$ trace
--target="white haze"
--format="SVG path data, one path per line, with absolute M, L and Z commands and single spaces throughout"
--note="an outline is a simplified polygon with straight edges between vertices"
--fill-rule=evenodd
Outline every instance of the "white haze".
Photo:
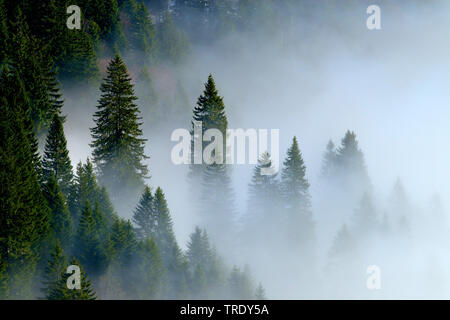
M 291 43 L 286 46 L 281 39 L 264 38 L 258 41 L 244 35 L 234 36 L 213 46 L 195 47 L 187 62 L 178 70 L 189 95 L 192 109 L 209 73 L 213 74 L 220 94 L 224 99 L 230 128 L 280 129 L 280 162 L 282 162 L 293 136 L 297 136 L 307 169 L 314 206 L 319 191 L 318 180 L 322 157 L 327 142 L 331 137 L 337 146 L 348 128 L 356 132 L 375 191 L 377 209 L 383 210 L 397 177 L 401 178 L 414 209 L 416 230 L 415 246 L 407 266 L 397 257 L 391 255 L 385 268 L 381 264 L 383 288 L 389 288 L 389 293 L 385 295 L 382 290 L 355 295 L 362 298 L 405 298 L 450 297 L 450 278 L 445 274 L 450 268 L 449 236 L 424 242 L 420 239 L 430 239 L 434 231 L 421 222 L 431 218 L 426 216 L 432 194 L 439 193 L 445 208 L 450 189 L 450 132 L 448 124 L 450 117 L 450 64 L 449 53 L 450 7 L 445 1 L 410 5 L 405 1 L 403 7 L 381 9 L 382 31 L 369 31 L 366 27 L 365 6 L 333 17 L 337 23 L 322 17 L 320 23 L 306 26 L 301 22 L 293 28 Z M 161 186 L 166 193 L 178 241 L 183 248 L 196 223 L 200 223 L 190 206 L 186 177 L 187 167 L 172 165 L 169 152 L 175 143 L 170 141 L 170 132 L 177 127 L 168 126 L 159 132 L 145 126 L 151 178 L 148 182 L 152 187 Z M 93 126 L 92 115 L 95 111 L 96 100 L 80 101 L 77 97 L 77 90 L 72 89 L 65 92 L 66 135 L 73 165 L 91 155 L 89 127 Z M 255 278 L 263 283 L 270 298 L 317 297 L 321 298 L 340 297 L 335 293 L 330 293 L 323 284 L 305 290 L 300 287 L 297 295 L 294 288 L 284 291 L 282 286 L 290 281 L 279 274 L 268 274 L 256 263 L 249 261 Z M 340 225 L 330 225 L 327 213 L 313 211 L 319 240 L 320 256 L 324 258 Z M 252 172 L 252 166 L 234 166 L 233 180 L 239 213 L 245 212 L 248 185 Z M 442 275 L 436 282 L 431 280 L 429 265 L 442 270 Z M 221 254 L 233 262 L 234 247 Z M 130 205 L 130 212 L 120 214 L 129 218 L 134 205 Z M 185 128 L 189 129 L 191 119 L 186 117 Z M 377 249 L 384 251 L 385 242 Z M 398 279 L 397 272 L 405 276 Z M 360 270 L 364 278 L 366 270 Z M 388 284 L 392 280 L 395 286 Z

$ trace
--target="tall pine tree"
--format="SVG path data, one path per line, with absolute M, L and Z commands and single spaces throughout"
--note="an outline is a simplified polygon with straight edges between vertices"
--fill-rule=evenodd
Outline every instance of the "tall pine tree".
M 94 160 L 100 172 L 100 179 L 112 192 L 112 201 L 117 204 L 120 196 L 125 200 L 130 195 L 134 196 L 137 192 L 141 192 L 144 186 L 143 180 L 148 174 L 147 166 L 142 161 L 148 158 L 144 153 L 144 147 L 146 139 L 141 138 L 142 132 L 138 106 L 136 105 L 133 87 L 125 65 L 120 56 L 116 55 L 109 65 L 107 71 L 107 75 L 100 88 L 102 94 L 97 107 L 98 111 L 94 115 L 95 127 L 91 129 L 93 141 L 91 146 L 94 150 L 93 154 Z
M 66 139 L 64 134 L 63 123 L 58 113 L 54 113 L 49 132 L 46 141 L 42 163 L 43 171 L 43 177 L 45 181 L 48 181 L 51 175 L 53 174 L 64 195 L 68 198 L 72 191 L 73 185 L 73 168 L 69 156 Z

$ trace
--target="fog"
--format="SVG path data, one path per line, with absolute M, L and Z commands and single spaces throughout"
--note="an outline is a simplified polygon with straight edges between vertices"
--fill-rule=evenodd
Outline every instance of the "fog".
M 322 12 L 320 6 L 314 9 L 314 15 L 296 16 L 294 21 L 278 27 L 276 34 L 252 33 L 234 34 L 210 44 L 194 44 L 187 60 L 181 65 L 168 67 L 169 71 L 176 73 L 186 89 L 189 101 L 186 110 L 192 110 L 209 74 L 213 74 L 220 95 L 224 97 L 229 128 L 280 129 L 280 165 L 283 161 L 293 136 L 297 137 L 307 171 L 317 243 L 317 263 L 311 266 L 284 247 L 267 258 L 262 252 L 267 244 L 263 239 L 251 249 L 252 254 L 242 254 L 242 245 L 232 246 L 216 243 L 222 256 L 234 263 L 249 264 L 254 278 L 265 286 L 268 298 L 450 298 L 450 279 L 447 271 L 450 266 L 448 228 L 433 217 L 432 196 L 439 194 L 445 221 L 450 189 L 450 135 L 448 129 L 450 90 L 450 63 L 449 54 L 450 6 L 446 1 L 395 1 L 362 1 L 347 9 L 337 9 L 331 12 Z M 411 209 L 408 213 L 411 234 L 407 237 L 369 237 L 357 242 L 359 257 L 347 260 L 337 274 L 326 270 L 333 241 L 343 224 L 352 225 L 351 219 L 360 199 L 341 199 L 346 206 L 333 208 L 333 202 L 343 194 L 325 194 L 320 175 L 325 146 L 331 138 L 338 148 L 347 130 L 355 131 L 373 189 L 373 202 L 380 219 L 389 208 L 389 198 L 397 179 L 401 180 Z M 151 178 L 146 182 L 153 187 L 161 186 L 166 193 L 178 242 L 183 247 L 194 227 L 202 224 L 189 193 L 191 188 L 186 177 L 189 169 L 187 165 L 176 166 L 171 161 L 170 152 L 175 143 L 169 140 L 171 132 L 178 128 L 190 129 L 192 113 L 187 112 L 183 123 L 167 121 L 158 126 L 143 125 Z M 97 88 L 64 88 L 65 103 L 63 113 L 68 115 L 65 128 L 71 158 L 74 165 L 91 155 L 89 128 L 94 125 L 92 119 L 99 93 Z M 254 165 L 232 165 L 232 177 L 238 222 L 247 210 L 248 190 Z M 381 6 L 381 30 L 367 30 L 365 9 L 373 2 Z M 377 290 L 366 289 L 366 267 L 377 264 L 381 271 L 381 288 Z M 131 209 L 118 212 L 122 216 L 130 219 L 137 200 L 133 199 L 126 205 Z M 141 109 L 152 107 L 138 104 Z

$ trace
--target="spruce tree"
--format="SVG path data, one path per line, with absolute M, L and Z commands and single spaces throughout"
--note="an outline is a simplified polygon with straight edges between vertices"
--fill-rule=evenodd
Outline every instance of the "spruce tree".
M 24 98 L 24 86 L 18 77 L 17 72 L 4 65 L 0 71 L 0 102 L 2 110 L 0 117 L 0 172 L 0 226 L 0 240 L 1 268 L 7 270 L 8 277 L 7 292 L 2 293 L 13 299 L 30 298 L 31 294 L 32 281 L 38 257 L 39 245 L 48 230 L 48 209 L 41 191 L 35 165 L 35 155 L 33 151 L 34 146 L 30 142 L 35 140 L 29 116 L 30 106 Z
M 136 99 L 130 77 L 127 71 L 125 64 L 117 54 L 109 65 L 107 71 L 107 75 L 100 88 L 102 94 L 99 100 L 98 110 L 94 115 L 95 127 L 91 129 L 93 141 L 91 146 L 94 150 L 93 154 L 94 160 L 100 172 L 100 179 L 108 188 L 113 189 L 120 186 L 120 190 L 113 190 L 113 201 L 116 202 L 121 194 L 126 199 L 123 190 L 127 190 L 127 195 L 133 195 L 143 189 L 143 179 L 148 175 L 148 168 L 142 161 L 149 158 L 144 154 L 144 146 L 146 139 L 141 138 L 142 132 L 138 106 L 134 103 Z
M 47 201 L 47 204 L 50 209 L 50 222 L 51 238 L 56 238 L 62 247 L 67 250 L 71 242 L 74 231 L 72 218 L 68 209 L 65 197 L 62 193 L 56 180 L 56 179 L 52 172 L 43 188 L 43 194 Z
M 84 207 L 86 199 L 93 204 L 98 203 L 100 211 L 104 214 L 107 220 L 108 224 L 111 224 L 116 214 L 112 205 L 105 187 L 99 187 L 94 172 L 93 165 L 88 158 L 84 166 L 81 162 L 77 165 L 76 174 L 74 181 L 75 181 L 72 194 L 69 198 L 69 205 L 71 214 L 76 225 L 78 224 L 80 214 Z
M 132 221 L 136 226 L 135 230 L 139 239 L 143 239 L 152 237 L 157 233 L 155 232 L 156 220 L 154 210 L 153 196 L 150 187 L 146 186 L 137 206 L 134 212 Z
M 137 293 L 137 299 L 156 299 L 165 298 L 166 288 L 166 281 L 167 281 L 165 268 L 157 246 L 154 240 L 148 238 L 139 245 L 138 272 L 139 278 L 134 289 Z
M 67 148 L 67 142 L 64 134 L 63 123 L 59 115 L 56 112 L 53 117 L 49 132 L 46 141 L 42 163 L 44 180 L 48 181 L 51 175 L 53 174 L 65 197 L 68 197 L 72 191 L 73 185 L 73 171 Z
M 189 39 L 185 32 L 177 27 L 173 21 L 171 14 L 167 11 L 165 11 L 161 22 L 157 31 L 157 37 L 159 48 L 160 58 L 165 61 L 176 64 L 181 62 L 189 51 L 190 49 Z
M 198 227 L 196 227 L 194 232 L 190 236 L 187 246 L 187 256 L 191 269 L 191 271 L 195 271 L 198 265 L 204 269 L 210 268 L 211 256 L 211 250 L 208 238 L 206 231 L 202 230 Z
M 353 188 L 366 191 L 370 191 L 370 183 L 365 163 L 364 156 L 359 147 L 355 132 L 347 131 L 341 142 L 341 146 L 337 149 L 336 156 L 336 163 L 341 175 L 344 179 L 344 182 Z
M 218 245 L 229 242 L 233 235 L 229 232 L 223 232 L 226 230 L 231 230 L 234 211 L 234 196 L 231 185 L 230 173 L 225 163 L 226 155 L 226 132 L 228 125 L 223 98 L 219 96 L 213 77 L 209 75 L 202 95 L 198 98 L 197 105 L 194 109 L 193 114 L 193 121 L 197 121 L 202 123 L 202 136 L 207 129 L 217 129 L 222 133 L 223 139 L 222 146 L 223 154 L 222 156 L 223 162 L 217 161 L 210 164 L 203 163 L 198 165 L 194 163 L 195 154 L 194 141 L 192 139 L 192 146 L 191 163 L 189 175 L 190 184 L 192 184 L 193 196 L 198 201 L 200 214 L 204 224 L 208 230 L 215 238 Z M 191 134 L 194 135 L 195 123 L 192 121 L 192 129 Z M 208 144 L 205 142 L 201 141 L 203 148 Z M 221 155 L 212 154 L 212 156 L 220 157 Z M 200 155 L 204 162 L 203 155 Z
M 260 157 L 257 164 L 254 169 L 253 174 L 248 191 L 249 194 L 247 208 L 247 214 L 244 221 L 246 231 L 253 230 L 258 232 L 250 232 L 258 238 L 266 232 L 268 228 L 273 228 L 280 225 L 279 220 L 279 216 L 274 214 L 280 209 L 280 190 L 277 178 L 277 173 L 272 174 L 272 163 L 270 155 L 268 152 L 264 152 Z M 253 239 L 253 240 L 260 241 L 257 239 Z
M 332 140 L 329 140 L 328 144 L 327 142 L 326 150 L 323 156 L 321 171 L 321 177 L 324 178 L 329 178 L 333 177 L 336 173 L 336 153 L 335 146 Z
M 54 112 L 58 112 L 60 110 L 54 110 L 55 106 L 50 96 L 49 73 L 48 67 L 51 65 L 50 56 L 46 54 L 38 40 L 31 34 L 26 20 L 20 8 L 17 8 L 15 18 L 11 26 L 11 40 L 8 47 L 9 55 L 12 59 L 19 74 L 23 82 L 30 102 L 31 110 L 31 117 L 35 132 L 40 135 L 48 128 Z M 34 52 L 31 56 L 30 52 Z
M 78 266 L 80 269 L 80 289 L 74 288 L 69 290 L 67 283 L 71 274 L 64 273 L 57 287 L 52 296 L 52 300 L 94 300 L 97 298 L 91 282 L 85 273 L 84 269 L 80 263 L 76 258 L 73 258 L 70 263 L 70 265 Z
M 67 269 L 68 263 L 60 244 L 59 241 L 57 241 L 52 252 L 46 268 L 45 269 L 45 274 L 43 282 L 43 286 L 42 290 L 45 299 L 52 300 L 56 298 L 58 294 L 58 290 L 64 275 Z
M 296 137 L 294 137 L 291 147 L 288 149 L 285 161 L 284 160 L 281 176 L 281 191 L 285 209 L 287 214 L 288 224 L 290 230 L 289 239 L 294 247 L 302 246 L 308 241 L 310 245 L 314 235 L 313 229 L 314 225 L 312 220 L 311 203 L 309 189 L 309 184 L 306 177 L 306 168 L 298 144 Z
M 182 291 L 187 282 L 186 275 L 187 271 L 184 264 L 184 257 L 182 252 L 177 243 L 173 229 L 173 223 L 170 214 L 165 196 L 161 188 L 159 186 L 155 193 L 153 202 L 154 214 L 156 218 L 156 224 L 154 238 L 161 254 L 170 281 L 169 283 L 170 287 L 168 292 L 169 296 L 174 298 L 181 297 L 184 293 Z
M 97 224 L 89 201 L 86 200 L 84 208 L 81 214 L 74 245 L 75 253 L 91 275 L 98 275 L 106 269 L 107 256 L 97 228 Z

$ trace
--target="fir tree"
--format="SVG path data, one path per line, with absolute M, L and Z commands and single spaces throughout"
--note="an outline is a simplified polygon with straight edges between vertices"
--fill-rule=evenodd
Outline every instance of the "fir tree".
M 106 269 L 107 258 L 106 253 L 100 238 L 100 235 L 97 229 L 97 225 L 90 203 L 86 200 L 84 208 L 81 214 L 76 236 L 75 249 L 75 253 L 91 275 L 97 275 Z
M 187 35 L 181 30 L 176 27 L 169 12 L 166 11 L 163 16 L 162 21 L 159 25 L 157 32 L 157 41 L 158 39 L 160 57 L 166 61 L 177 64 L 181 62 L 190 49 L 189 41 Z
M 279 217 L 273 214 L 279 210 L 280 202 L 280 196 L 279 187 L 277 179 L 277 173 L 273 174 L 272 161 L 268 152 L 264 152 L 260 157 L 257 164 L 254 169 L 252 179 L 249 185 L 249 195 L 247 207 L 247 215 L 245 218 L 245 226 L 246 230 L 258 230 L 257 234 L 257 238 L 266 232 L 268 227 L 272 228 L 277 225 L 279 226 L 279 223 L 273 224 L 276 220 L 279 222 Z
M 370 183 L 366 168 L 363 154 L 359 147 L 358 142 L 356 139 L 356 134 L 348 130 L 341 142 L 341 146 L 337 149 L 336 158 L 336 163 L 340 171 L 340 173 L 345 179 L 344 181 L 351 186 L 365 191 L 369 191 Z
M 47 201 L 47 204 L 50 209 L 50 222 L 51 236 L 57 239 L 63 248 L 67 250 L 72 239 L 73 231 L 73 224 L 71 216 L 67 206 L 66 200 L 60 189 L 55 177 L 52 172 L 43 188 L 43 194 Z
M 51 174 L 53 174 L 64 195 L 67 197 L 69 196 L 73 186 L 73 171 L 67 148 L 67 142 L 64 133 L 63 124 L 59 115 L 55 112 L 46 141 L 42 163 L 44 180 L 48 181 Z
M 154 240 L 148 238 L 142 242 L 139 247 L 138 273 L 140 276 L 134 289 L 136 290 L 138 299 L 156 299 L 165 297 L 166 285 L 166 273 L 163 262 L 156 244 Z
M 178 292 L 178 288 L 182 289 L 187 282 L 186 275 L 187 271 L 184 264 L 184 257 L 177 243 L 173 229 L 173 223 L 170 214 L 165 196 L 161 188 L 158 187 L 155 193 L 153 206 L 156 219 L 155 233 L 153 235 L 160 252 L 170 280 L 170 289 L 168 294 L 174 298 L 182 296 L 183 292 Z
M 133 215 L 133 221 L 136 226 L 135 229 L 139 239 L 143 239 L 153 237 L 156 233 L 154 229 L 156 225 L 156 220 L 154 210 L 153 196 L 149 187 L 146 186 Z
M 68 263 L 60 244 L 58 240 L 48 261 L 48 265 L 45 269 L 45 274 L 43 282 L 44 287 L 42 289 L 43 294 L 45 299 L 53 300 L 57 297 L 60 284 L 67 269 Z
M 306 177 L 306 168 L 298 144 L 296 137 L 294 137 L 291 147 L 288 149 L 286 158 L 284 162 L 281 177 L 281 192 L 287 214 L 288 224 L 290 231 L 289 237 L 295 246 L 302 245 L 302 242 L 309 242 L 310 244 L 313 239 L 313 229 L 314 225 L 312 219 L 310 194 L 309 191 L 309 184 Z
M 142 132 L 138 106 L 134 103 L 136 99 L 131 81 L 124 63 L 117 54 L 109 65 L 106 77 L 100 88 L 102 94 L 99 100 L 98 110 L 94 115 L 96 126 L 91 129 L 93 140 L 92 144 L 94 160 L 101 174 L 101 181 L 110 188 L 120 186 L 120 190 L 113 193 L 113 201 L 117 201 L 120 194 L 125 190 L 132 194 L 143 187 L 143 179 L 147 176 L 148 170 L 146 165 L 141 162 L 148 158 L 144 153 L 144 146 L 146 139 L 141 138 Z
M 52 296 L 52 300 L 94 300 L 97 298 L 94 290 L 92 287 L 91 281 L 88 278 L 82 266 L 75 257 L 70 263 L 70 265 L 78 266 L 80 269 L 80 289 L 74 288 L 69 290 L 67 283 L 71 274 L 65 272 Z
M 48 209 L 41 191 L 35 166 L 35 161 L 33 151 L 34 146 L 29 143 L 35 140 L 32 128 L 29 124 L 30 107 L 27 103 L 23 93 L 24 88 L 15 71 L 11 71 L 5 64 L 0 71 L 0 102 L 2 110 L 0 117 L 0 172 L 0 226 L 0 253 L 4 256 L 0 258 L 2 270 L 6 268 L 8 276 L 8 291 L 2 294 L 14 299 L 31 297 L 32 280 L 38 256 L 37 254 L 40 242 L 48 230 Z

